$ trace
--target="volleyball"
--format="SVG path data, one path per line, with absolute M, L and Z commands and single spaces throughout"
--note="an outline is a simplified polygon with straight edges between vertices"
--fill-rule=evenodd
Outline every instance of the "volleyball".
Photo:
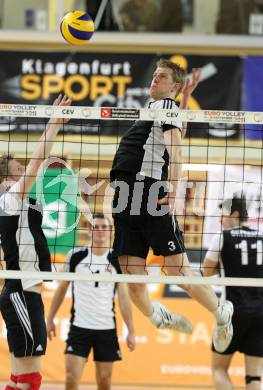
M 94 32 L 95 26 L 94 28 L 94 23 L 92 19 L 89 14 L 84 11 L 79 10 L 75 10 L 65 14 L 60 24 L 60 30 L 63 37 L 68 43 L 75 45 L 82 45 L 87 43 L 91 38 Z

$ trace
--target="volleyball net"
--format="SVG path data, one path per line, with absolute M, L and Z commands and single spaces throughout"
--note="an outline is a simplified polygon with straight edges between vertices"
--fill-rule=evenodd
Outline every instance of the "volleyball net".
M 263 158 L 261 132 L 262 134 L 263 113 L 258 112 L 197 110 L 185 111 L 117 108 L 34 106 L 1 104 L 0 109 L 0 152 L 14 157 L 26 167 L 48 120 L 55 118 L 70 118 L 69 122 L 63 125 L 59 134 L 54 143 L 51 157 L 46 160 L 29 195 L 43 205 L 43 227 L 52 256 L 53 272 L 38 272 L 36 278 L 46 280 L 89 280 L 101 282 L 116 281 L 145 283 L 179 284 L 202 284 L 263 286 L 263 280 L 255 278 L 227 278 L 221 277 L 205 278 L 201 276 L 202 261 L 213 236 L 222 229 L 220 219 L 221 213 L 220 204 L 236 194 L 245 194 L 248 206 L 248 224 L 260 231 L 262 227 L 262 162 Z M 177 190 L 176 209 L 177 219 L 184 233 L 185 243 L 191 266 L 198 276 L 167 276 L 165 261 L 161 256 L 155 256 L 150 252 L 147 258 L 147 275 L 114 275 L 106 273 L 88 273 L 80 274 L 63 272 L 63 266 L 68 252 L 76 247 L 90 245 L 92 237 L 92 214 L 101 213 L 110 218 L 113 191 L 109 178 L 112 161 L 121 138 L 133 120 L 137 120 L 161 123 L 178 119 L 188 123 L 188 131 L 182 142 L 182 178 Z M 17 271 L 8 271 L 4 269 L 0 273 L 0 277 L 16 279 L 35 277 L 37 273 Z M 260 244 L 257 248 L 258 261 L 262 263 L 262 242 L 259 236 Z M 251 131 L 255 135 L 256 141 L 246 138 Z M 201 128 L 204 137 L 195 137 Z M 1 195 L 7 190 L 1 186 Z

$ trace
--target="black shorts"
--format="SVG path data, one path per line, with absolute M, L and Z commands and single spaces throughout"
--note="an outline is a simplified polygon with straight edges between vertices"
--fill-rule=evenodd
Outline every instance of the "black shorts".
M 155 215 L 149 211 L 149 199 L 155 199 L 151 210 L 155 210 L 159 213 L 161 206 L 157 205 L 157 200 L 165 196 L 164 188 L 160 188 L 159 193 L 153 197 L 151 195 L 151 189 L 152 185 L 159 184 L 156 180 L 147 177 L 142 181 L 134 181 L 134 178 L 130 178 L 125 176 L 120 176 L 116 181 L 124 181 L 129 187 L 129 193 L 126 207 L 122 211 L 115 210 L 119 205 L 123 204 L 123 194 L 118 185 L 116 186 L 113 202 L 113 215 L 115 230 L 115 237 L 113 247 L 117 256 L 126 255 L 146 258 L 150 247 L 156 255 L 170 256 L 172 255 L 184 253 L 185 249 L 182 232 L 180 230 L 175 217 L 168 214 L 160 215 Z M 142 183 L 144 187 L 142 197 L 138 197 L 139 206 L 135 204 L 136 195 L 139 191 L 137 187 L 138 183 Z
M 234 312 L 232 320 L 233 328 L 233 337 L 231 342 L 227 350 L 220 354 L 227 355 L 232 354 L 238 351 L 246 355 L 249 355 L 257 357 L 263 357 L 263 313 L 259 311 L 252 313 L 245 312 L 239 309 L 234 307 Z M 212 344 L 212 350 L 216 352 L 213 346 Z
M 24 291 L 21 289 L 15 290 L 4 287 L 0 297 L 0 309 L 7 328 L 7 339 L 9 347 L 9 351 L 13 353 L 15 357 L 38 356 L 45 354 L 47 342 L 47 336 L 44 312 L 44 307 L 41 296 L 39 293 Z
M 93 350 L 94 361 L 101 362 L 111 362 L 121 360 L 121 353 L 119 345 L 117 336 L 116 329 L 102 330 L 95 330 L 82 328 L 72 325 L 71 324 L 66 344 L 65 354 L 70 354 L 80 356 L 87 359 L 92 348 Z

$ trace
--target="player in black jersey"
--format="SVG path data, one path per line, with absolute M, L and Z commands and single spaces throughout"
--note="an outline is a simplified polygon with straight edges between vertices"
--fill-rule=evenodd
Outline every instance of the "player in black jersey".
M 234 306 L 233 324 L 234 332 L 233 338 L 228 348 L 221 354 L 217 353 L 212 345 L 212 365 L 213 377 L 216 389 L 232 390 L 233 388 L 228 371 L 233 355 L 237 350 L 245 355 L 246 389 L 252 390 L 261 390 L 261 377 L 263 366 L 263 288 L 251 287 L 237 287 L 227 286 L 224 291 L 226 298 L 231 300 Z M 237 195 L 230 199 L 224 201 L 222 205 L 222 223 L 224 230 L 216 234 L 206 255 L 203 266 L 203 272 L 205 276 L 208 276 L 220 273 L 227 277 L 258 278 L 263 278 L 263 231 L 256 230 L 246 226 L 248 215 L 245 196 Z
M 51 263 L 48 245 L 41 226 L 42 222 L 42 216 L 40 205 L 34 200 L 27 197 L 30 190 L 36 178 L 39 169 L 43 161 L 49 156 L 53 142 L 62 124 L 69 120 L 52 119 L 48 124 L 35 149 L 25 171 L 20 162 L 10 156 L 3 156 L 0 160 L 0 174 L 2 186 L 8 190 L 0 196 L 0 225 L 1 243 L 7 270 L 23 270 L 36 272 L 36 279 L 6 280 L 0 299 L 0 309 L 7 328 L 7 337 L 11 360 L 11 376 L 5 390 L 23 389 L 38 390 L 41 384 L 40 365 L 40 356 L 45 354 L 47 338 L 44 314 L 44 309 L 40 293 L 42 280 L 37 279 L 38 271 L 51 271 Z M 71 99 L 60 96 L 55 100 L 54 105 L 65 106 L 71 105 Z
M 150 94 L 153 100 L 148 107 L 153 108 L 173 109 L 173 114 L 165 121 L 160 121 L 156 119 L 151 122 L 136 121 L 123 137 L 114 158 L 111 173 L 112 184 L 115 188 L 115 193 L 113 201 L 113 213 L 115 228 L 115 235 L 114 248 L 119 257 L 123 272 L 135 274 L 145 273 L 146 257 L 150 246 L 156 255 L 163 255 L 165 259 L 165 265 L 170 275 L 192 275 L 186 253 L 182 236 L 174 216 L 174 206 L 177 185 L 181 175 L 181 144 L 183 127 L 181 121 L 177 119 L 178 107 L 174 99 L 183 90 L 183 97 L 179 108 L 186 109 L 189 97 L 199 82 L 200 72 L 197 68 L 193 72 L 193 80 L 185 82 L 185 72 L 180 66 L 162 58 L 157 64 L 153 77 L 150 89 Z M 196 300 L 214 314 L 217 322 L 214 337 L 217 350 L 225 350 L 230 342 L 232 335 L 231 319 L 233 310 L 231 302 L 226 302 L 221 305 L 210 286 L 184 285 L 184 289 Z M 132 300 L 145 316 L 149 318 L 157 327 L 162 328 L 168 327 L 185 332 L 191 332 L 191 324 L 183 318 L 171 312 L 157 302 L 150 302 L 145 284 L 129 284 Z
M 120 312 L 128 330 L 126 340 L 127 346 L 132 352 L 135 348 L 135 339 L 130 298 L 126 284 L 113 282 L 105 283 L 82 281 L 77 280 L 72 283 L 72 302 L 70 326 L 65 353 L 66 377 L 65 390 L 78 390 L 85 364 L 92 349 L 96 368 L 96 379 L 98 390 L 110 390 L 114 362 L 122 359 L 118 341 L 115 312 L 115 295 L 117 291 Z M 93 219 L 91 246 L 75 248 L 68 253 L 64 268 L 65 272 L 112 274 L 122 273 L 117 258 L 110 248 L 111 230 L 111 222 L 102 214 L 94 214 Z M 54 295 L 50 308 L 47 320 L 47 330 L 50 340 L 55 334 L 56 329 L 54 318 L 65 297 L 70 281 L 61 281 Z

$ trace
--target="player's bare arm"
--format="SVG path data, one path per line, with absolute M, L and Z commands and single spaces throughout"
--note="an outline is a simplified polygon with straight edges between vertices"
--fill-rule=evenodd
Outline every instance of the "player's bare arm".
M 202 268 L 202 272 L 203 276 L 212 276 L 218 274 L 219 270 L 219 263 L 216 261 L 212 260 L 208 258 L 205 258 L 203 264 Z
M 173 214 L 175 204 L 175 200 L 177 187 L 181 177 L 182 165 L 181 137 L 180 129 L 174 128 L 169 130 L 164 133 L 164 139 L 166 148 L 169 155 L 170 162 L 169 169 L 169 173 L 168 182 L 170 190 L 169 194 L 163 199 L 158 202 L 160 204 L 169 204 L 170 208 L 170 214 Z
M 134 327 L 132 315 L 132 307 L 129 295 L 128 289 L 126 284 L 122 283 L 118 283 L 117 291 L 119 304 L 122 317 L 128 329 L 128 332 L 126 340 L 127 345 L 130 351 L 134 351 L 136 345 Z
M 48 123 L 45 130 L 42 135 L 40 139 L 36 148 L 32 154 L 32 156 L 23 176 L 20 178 L 19 183 L 20 184 L 18 194 L 22 198 L 29 191 L 33 184 L 35 180 L 38 170 L 45 159 L 49 157 L 52 148 L 53 142 L 59 131 L 63 123 L 68 123 L 69 119 L 52 118 Z M 72 100 L 66 96 L 59 95 L 59 97 L 54 101 L 53 106 L 68 106 L 72 104 Z
M 56 327 L 54 321 L 55 316 L 61 305 L 65 297 L 68 287 L 70 283 L 69 281 L 61 281 L 55 292 L 49 311 L 47 318 L 47 331 L 48 337 L 51 341 L 53 339 L 52 338 L 56 336 Z
M 200 80 L 201 74 L 201 69 L 199 68 L 193 68 L 192 71 L 192 77 L 191 79 L 187 78 L 186 81 L 184 88 L 182 92 L 182 96 L 180 104 L 179 109 L 187 109 L 188 107 L 188 102 L 191 95 L 198 85 Z
M 188 105 L 189 99 L 191 95 L 198 85 L 200 80 L 201 74 L 201 69 L 199 68 L 193 68 L 192 71 L 192 76 L 191 80 L 187 78 L 184 88 L 182 92 L 182 96 L 179 108 L 180 110 L 184 110 L 188 109 Z M 187 128 L 187 122 L 183 122 L 182 133 L 182 139 L 185 136 Z

